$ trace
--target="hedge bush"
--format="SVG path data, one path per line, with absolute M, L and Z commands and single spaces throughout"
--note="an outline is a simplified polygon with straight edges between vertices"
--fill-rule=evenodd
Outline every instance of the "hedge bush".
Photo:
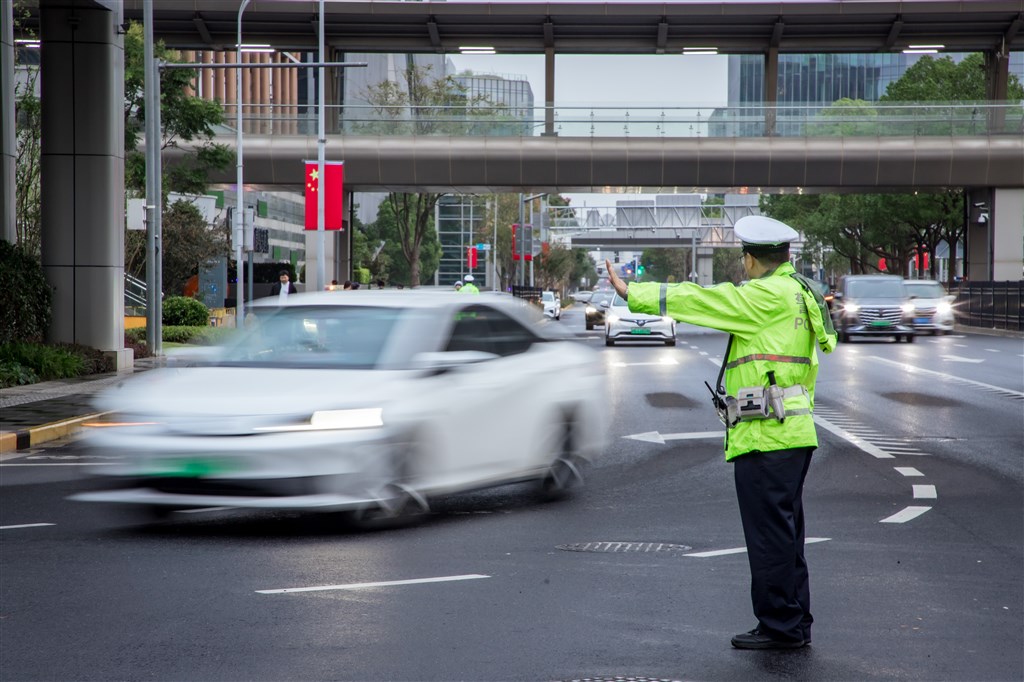
M 193 326 L 173 326 L 169 325 L 162 328 L 162 338 L 163 342 L 184 343 L 203 345 L 216 345 L 222 343 L 235 332 L 235 328 L 227 327 Z M 126 347 L 130 344 L 134 348 L 138 343 L 145 347 L 147 336 L 145 327 L 125 330 Z M 140 357 L 137 352 L 136 357 Z
M 19 365 L 32 371 L 42 380 L 69 378 L 87 373 L 87 364 L 84 358 L 65 347 L 44 345 L 26 342 L 0 344 L 0 363 L 10 366 Z
M 15 386 L 37 383 L 39 379 L 38 375 L 29 368 L 17 362 L 0 360 L 0 388 L 5 388 Z
M 0 344 L 21 341 L 41 341 L 51 319 L 52 290 L 45 278 L 41 264 L 33 257 L 26 254 L 16 245 L 0 240 L 0 291 L 4 292 L 4 315 L 0 316 Z
M 166 297 L 163 303 L 163 310 L 162 321 L 165 327 L 170 326 L 192 326 L 209 325 L 209 309 L 200 301 L 193 298 L 181 296 Z

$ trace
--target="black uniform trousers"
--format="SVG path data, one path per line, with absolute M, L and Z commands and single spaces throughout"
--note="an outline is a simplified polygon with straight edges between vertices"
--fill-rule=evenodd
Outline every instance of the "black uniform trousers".
M 804 556 L 805 531 L 802 498 L 803 486 L 814 448 L 805 447 L 765 452 L 753 452 L 733 459 L 735 483 L 751 573 L 751 594 L 754 612 L 761 630 L 773 637 L 790 640 L 810 640 L 811 622 L 808 568 Z

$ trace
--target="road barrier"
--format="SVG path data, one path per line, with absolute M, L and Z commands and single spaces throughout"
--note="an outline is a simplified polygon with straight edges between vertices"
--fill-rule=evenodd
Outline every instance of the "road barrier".
M 967 326 L 1018 331 L 1024 331 L 1024 313 L 1021 308 L 1024 301 L 1024 281 L 994 281 L 990 282 L 964 282 L 958 291 L 954 309 L 957 323 Z

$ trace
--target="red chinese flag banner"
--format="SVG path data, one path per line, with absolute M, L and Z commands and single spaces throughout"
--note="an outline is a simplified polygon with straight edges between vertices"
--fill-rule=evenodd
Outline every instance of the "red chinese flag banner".
M 318 195 L 319 191 L 324 191 L 324 230 L 341 230 L 343 226 L 343 187 L 344 169 L 343 162 L 324 162 L 324 181 L 320 182 L 318 170 L 318 162 L 306 161 L 305 166 L 305 218 L 304 225 L 306 230 L 316 230 L 318 226 Z

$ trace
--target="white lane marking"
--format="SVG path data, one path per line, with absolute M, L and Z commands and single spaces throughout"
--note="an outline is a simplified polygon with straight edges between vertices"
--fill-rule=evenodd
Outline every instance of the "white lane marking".
M 988 352 L 997 353 L 1001 352 L 1001 351 L 997 349 L 985 348 L 987 349 L 983 349 Z
M 965 344 L 958 344 L 954 343 L 953 345 L 956 347 L 966 348 L 968 346 Z
M 709 355 L 708 352 L 703 351 L 699 351 L 699 354 L 702 356 L 707 356 Z
M 879 459 L 886 458 L 894 458 L 894 456 L 884 451 L 871 443 L 859 438 L 851 433 L 832 423 L 823 417 L 815 415 L 814 420 L 825 429 L 850 442 L 867 453 Z
M 52 526 L 57 525 L 53 523 L 33 523 L 31 524 L 22 524 L 16 525 L 0 526 L 0 530 L 16 529 L 25 528 L 39 527 Z
M 912 374 L 917 373 L 937 376 L 958 382 L 965 383 L 1022 397 L 1024 397 L 1024 392 L 1017 391 L 997 386 L 936 371 L 920 368 L 900 362 L 869 355 L 867 359 L 893 365 L 901 368 L 905 371 Z
M 192 509 L 186 509 L 178 510 L 179 513 L 184 513 L 189 514 L 210 512 L 219 511 L 231 510 L 235 508 L 229 507 L 215 507 Z
M 932 507 L 920 506 L 909 506 L 897 513 L 880 521 L 880 523 L 904 523 L 914 519 L 930 510 Z
M 662 434 L 657 431 L 627 435 L 622 438 L 654 443 L 663 444 L 668 440 L 706 439 L 713 438 L 721 438 L 725 436 L 725 431 L 714 431 Z
M 650 366 L 656 366 L 677 365 L 680 363 L 671 357 L 667 357 L 655 362 L 638 362 L 634 363 L 614 362 L 610 363 L 611 366 L 616 367 Z
M 946 360 L 954 362 L 967 363 L 976 364 L 984 362 L 984 359 L 965 358 L 960 356 L 950 355 L 941 355 L 940 357 Z
M 906 477 L 921 477 L 925 475 L 914 467 L 894 467 L 894 469 L 902 475 Z
M 882 446 L 887 451 L 893 453 L 907 453 L 920 452 L 920 448 L 913 447 L 889 445 L 884 444 L 874 441 L 878 445 Z
M 747 551 L 745 546 L 743 547 L 684 554 L 684 556 L 700 558 L 706 558 L 727 555 L 744 553 Z M 831 540 L 831 538 L 805 538 L 805 545 L 810 544 L 823 542 Z
M 937 499 L 937 493 L 935 485 L 913 485 L 913 499 Z
M 380 582 L 373 582 L 309 587 L 262 590 L 255 591 L 261 594 L 272 594 L 337 590 L 353 590 L 379 587 L 431 583 L 468 580 L 487 578 L 492 576 L 479 574 L 462 575 Z

